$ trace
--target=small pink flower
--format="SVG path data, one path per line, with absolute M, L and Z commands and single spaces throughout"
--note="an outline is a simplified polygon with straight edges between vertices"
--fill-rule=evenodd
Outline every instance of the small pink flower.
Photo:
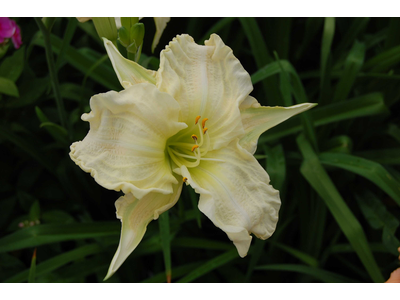
M 13 36 L 16 30 L 16 26 L 15 21 L 13 25 L 13 21 L 6 17 L 0 17 L 0 43 L 3 43 L 5 39 L 9 38 Z
M 7 17 L 0 17 L 0 43 L 7 42 L 7 41 L 10 37 L 16 49 L 17 49 L 21 46 L 22 42 L 20 29 L 19 27 L 14 20 L 12 20 Z
M 15 48 L 18 49 L 22 44 L 21 34 L 19 26 L 18 26 L 14 20 L 11 20 L 12 23 L 15 29 L 15 31 L 13 35 L 11 37 L 13 43 Z

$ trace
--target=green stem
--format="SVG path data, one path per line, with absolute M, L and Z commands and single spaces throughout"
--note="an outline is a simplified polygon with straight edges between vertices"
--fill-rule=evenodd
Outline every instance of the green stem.
M 56 71 L 55 64 L 53 56 L 51 43 L 50 40 L 50 33 L 45 26 L 40 18 L 36 17 L 35 16 L 35 20 L 39 28 L 42 33 L 44 40 L 45 49 L 47 62 L 53 90 L 56 101 L 59 116 L 61 124 L 66 129 L 67 121 L 63 101 L 60 92 L 59 84 Z
M 161 241 L 164 257 L 165 270 L 166 274 L 166 279 L 169 284 L 171 281 L 171 262 L 170 241 L 170 232 L 169 215 L 169 211 L 166 211 L 159 216 L 159 224 Z

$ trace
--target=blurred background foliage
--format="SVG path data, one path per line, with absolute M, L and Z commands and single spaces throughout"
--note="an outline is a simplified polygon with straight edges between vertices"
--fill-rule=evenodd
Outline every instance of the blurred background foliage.
M 318 107 L 291 119 L 266 132 L 260 138 L 256 157 L 271 177 L 271 184 L 281 192 L 282 205 L 277 230 L 268 241 L 254 239 L 248 257 L 240 258 L 228 237 L 197 210 L 198 195 L 186 185 L 177 205 L 150 224 L 143 240 L 119 270 L 108 282 L 166 282 L 166 274 L 171 274 L 173 282 L 384 282 L 398 265 L 400 205 L 400 133 L 399 104 L 400 92 L 400 18 L 171 18 L 153 55 L 150 48 L 156 27 L 151 17 L 141 20 L 146 30 L 140 63 L 147 68 L 158 69 L 159 53 L 176 34 L 189 33 L 199 45 L 213 33 L 219 34 L 252 77 L 254 88 L 252 94 L 262 105 L 287 106 L 304 102 L 318 103 Z M 11 46 L 0 60 L 0 181 L 0 282 L 102 282 L 119 241 L 120 221 L 116 219 L 114 202 L 119 196 L 117 192 L 105 190 L 70 160 L 68 153 L 71 142 L 83 139 L 88 131 L 88 123 L 79 120 L 82 113 L 89 111 L 89 98 L 96 93 L 122 89 L 92 22 L 80 23 L 74 18 L 56 18 L 48 35 L 43 35 L 33 18 L 13 18 L 21 28 L 23 45 L 18 51 Z M 46 47 L 46 38 L 52 47 Z

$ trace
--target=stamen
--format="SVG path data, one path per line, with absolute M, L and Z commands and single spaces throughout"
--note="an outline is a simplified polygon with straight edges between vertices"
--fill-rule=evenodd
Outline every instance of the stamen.
M 197 116 L 195 119 L 195 126 L 198 122 L 198 121 L 201 117 L 202 116 Z
M 183 177 L 183 182 L 186 183 L 188 179 L 187 177 Z
M 181 167 L 182 165 L 177 159 L 173 153 L 171 152 L 172 148 L 171 150 L 169 146 L 168 148 L 168 152 L 173 161 L 179 166 L 177 167 Z
M 183 154 L 176 151 L 170 148 L 168 149 L 172 151 L 172 153 L 173 153 L 178 156 L 185 158 L 197 160 L 197 157 L 195 156 Z
M 192 152 L 196 149 L 199 148 L 199 145 L 194 145 L 191 150 Z
M 205 128 L 205 124 L 208 119 L 209 118 L 204 118 L 202 121 L 202 128 Z
M 203 134 L 205 134 L 207 132 L 208 128 L 204 128 L 203 130 Z
M 197 141 L 198 137 L 194 134 L 190 137 L 195 141 Z

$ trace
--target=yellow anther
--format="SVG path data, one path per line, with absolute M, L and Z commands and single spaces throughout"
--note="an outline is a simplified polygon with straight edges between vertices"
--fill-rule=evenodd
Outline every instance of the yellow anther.
M 194 145 L 192 148 L 191 152 L 192 150 L 192 152 L 199 147 L 199 145 Z
M 198 121 L 201 117 L 202 116 L 197 116 L 195 119 L 195 126 L 198 122 Z
M 203 134 L 205 134 L 207 132 L 208 128 L 204 128 L 203 130 Z
M 194 134 L 190 137 L 194 140 L 197 141 L 198 137 Z
M 183 182 L 185 182 L 186 183 L 188 179 L 187 177 L 183 177 Z
M 202 121 L 202 128 L 205 128 L 205 123 L 208 119 L 209 118 L 204 118 Z

